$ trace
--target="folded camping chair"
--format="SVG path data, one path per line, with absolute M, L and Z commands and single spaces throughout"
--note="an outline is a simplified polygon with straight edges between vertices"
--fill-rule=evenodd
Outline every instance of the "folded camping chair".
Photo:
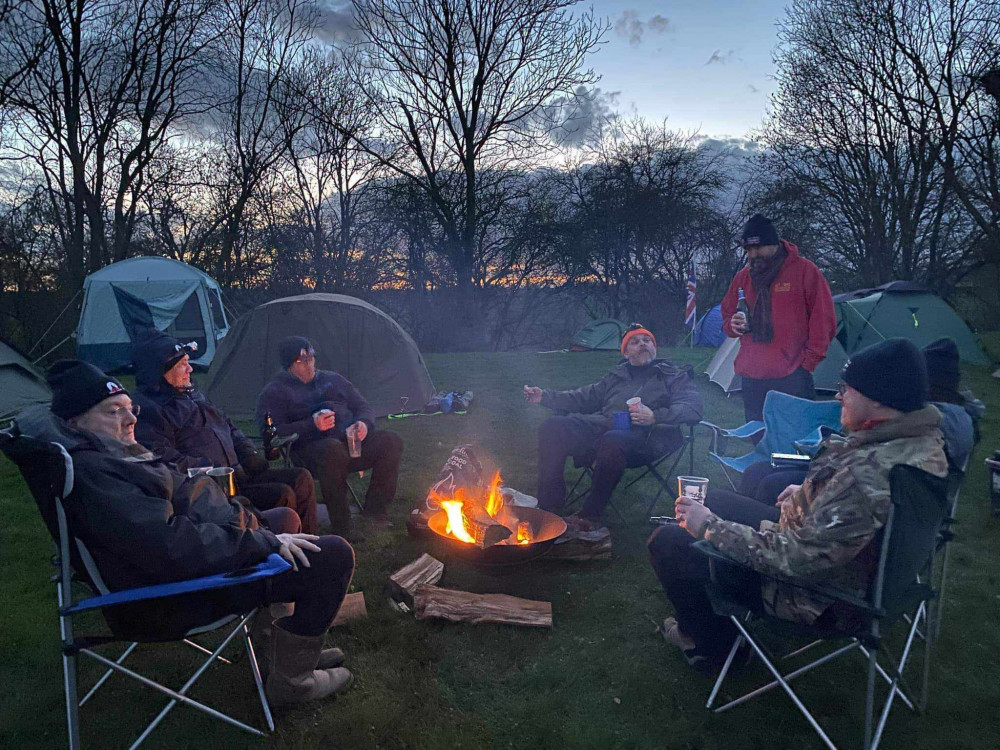
M 712 436 L 708 455 L 722 466 L 723 471 L 733 490 L 738 489 L 733 474 L 741 475 L 750 466 L 760 462 L 769 461 L 772 453 L 811 453 L 825 436 L 825 431 L 840 431 L 840 404 L 836 401 L 812 401 L 776 391 L 769 391 L 766 396 L 763 411 L 763 421 L 753 421 L 734 429 L 726 429 L 704 420 L 698 424 L 711 430 Z M 759 435 L 759 441 L 751 452 L 739 457 L 729 457 L 725 455 L 728 438 L 751 439 Z
M 911 709 L 922 710 L 926 704 L 931 639 L 924 638 L 924 673 L 920 700 L 915 700 L 905 693 L 902 675 L 921 624 L 927 624 L 927 605 L 935 595 L 926 575 L 947 508 L 947 482 L 912 466 L 896 465 L 890 473 L 892 503 L 886 524 L 873 543 L 879 547 L 878 570 L 864 599 L 834 586 L 769 576 L 785 583 L 817 593 L 854 610 L 860 623 L 853 631 L 844 632 L 785 621 L 748 610 L 718 576 L 718 563 L 741 565 L 705 541 L 696 542 L 694 546 L 711 558 L 712 582 L 706 586 L 715 613 L 729 618 L 739 632 L 706 704 L 711 709 L 740 646 L 747 642 L 775 679 L 771 682 L 714 710 L 720 713 L 780 685 L 830 750 L 836 747 L 788 683 L 795 678 L 847 652 L 858 649 L 866 659 L 868 667 L 865 712 L 864 750 L 874 750 L 878 745 L 896 695 Z M 782 675 L 776 664 L 777 659 L 753 633 L 755 620 L 784 636 L 806 635 L 818 640 L 783 657 L 789 660 L 822 643 L 845 639 L 849 641 L 812 662 Z M 898 663 L 882 666 L 878 659 L 880 653 L 890 656 L 884 644 L 893 624 L 902 619 L 908 624 L 907 637 Z M 876 675 L 889 685 L 877 725 L 873 727 Z
M 694 473 L 694 429 L 695 425 L 691 424 L 688 428 L 688 434 L 683 436 L 683 442 L 675 450 L 664 453 L 647 462 L 629 463 L 626 469 L 641 469 L 637 476 L 633 477 L 622 487 L 615 490 L 626 490 L 649 475 L 659 483 L 659 490 L 647 504 L 645 516 L 649 516 L 664 492 L 668 493 L 672 498 L 676 498 L 675 483 L 671 480 L 686 450 L 689 456 L 689 472 Z M 573 459 L 575 468 L 583 469 L 566 496 L 565 507 L 570 508 L 582 503 L 589 491 L 589 485 L 581 487 L 583 480 L 592 478 L 593 452 Z M 611 498 L 609 504 L 620 520 L 625 521 L 624 517 Z M 664 472 L 663 467 L 670 459 L 674 459 Z
M 0 450 L 17 465 L 26 481 L 57 548 L 54 563 L 59 570 L 52 580 L 57 584 L 58 605 L 69 745 L 72 750 L 80 747 L 79 708 L 87 702 L 114 672 L 125 675 L 170 697 L 170 701 L 147 727 L 131 747 L 137 747 L 179 702 L 253 734 L 263 736 L 264 732 L 190 698 L 187 694 L 194 683 L 216 660 L 230 664 L 220 653 L 238 636 L 245 642 L 250 666 L 269 732 L 274 730 L 274 724 L 248 628 L 257 609 L 238 616 L 229 616 L 182 634 L 177 638 L 208 657 L 179 690 L 172 690 L 124 666 L 125 660 L 141 642 L 112 635 L 81 636 L 74 634 L 72 620 L 73 615 L 123 604 L 177 596 L 193 592 L 214 590 L 272 577 L 291 569 L 290 564 L 274 553 L 263 563 L 248 569 L 167 584 L 110 592 L 105 585 L 91 555 L 82 541 L 69 535 L 64 502 L 72 502 L 74 476 L 72 459 L 63 446 L 5 432 L 0 434 Z M 82 699 L 78 699 L 76 664 L 78 655 L 86 655 L 109 669 Z M 221 629 L 228 634 L 213 652 L 195 643 L 191 637 Z M 92 649 L 113 642 L 130 643 L 116 661 L 110 660 Z M 80 599 L 74 598 L 73 579 L 85 584 L 94 595 Z M 163 642 L 158 636 L 148 642 Z

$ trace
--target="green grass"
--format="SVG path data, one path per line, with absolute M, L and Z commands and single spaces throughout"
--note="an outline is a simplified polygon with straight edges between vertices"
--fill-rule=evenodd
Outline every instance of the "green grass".
M 503 576 L 490 576 L 448 560 L 443 585 L 477 592 L 500 592 L 553 602 L 554 628 L 548 632 L 500 626 L 420 622 L 391 610 L 380 593 L 387 575 L 425 550 L 425 545 L 406 538 L 401 519 L 426 490 L 452 446 L 466 440 L 478 444 L 511 485 L 533 494 L 536 468 L 535 431 L 547 410 L 523 403 L 521 385 L 568 387 L 595 380 L 616 360 L 614 354 L 501 354 L 428 355 L 428 366 L 437 388 L 472 389 L 476 398 L 467 416 L 420 417 L 390 423 L 407 442 L 393 531 L 360 544 L 354 588 L 365 592 L 370 617 L 329 634 L 329 642 L 346 648 L 357 685 L 344 697 L 277 714 L 278 732 L 261 742 L 183 708 L 176 709 L 148 743 L 149 747 L 461 748 L 794 748 L 819 746 L 818 740 L 787 698 L 775 692 L 720 716 L 703 709 L 711 681 L 690 671 L 678 654 L 653 633 L 651 619 L 658 621 L 672 611 L 648 564 L 644 543 L 648 534 L 637 504 L 655 485 L 640 483 L 632 496 L 619 497 L 629 523 L 611 522 L 615 551 L 612 561 L 574 564 L 539 561 Z M 886 747 L 928 748 L 995 747 L 1000 733 L 997 614 L 1000 609 L 1000 522 L 988 518 L 985 454 L 998 446 L 1000 397 L 985 367 L 967 371 L 970 384 L 989 404 L 982 441 L 963 493 L 944 628 L 934 663 L 931 704 L 922 718 L 898 706 L 889 722 Z M 0 746 L 53 747 L 65 743 L 53 587 L 48 583 L 51 546 L 26 489 L 11 464 L 0 461 L 0 584 L 1 678 L 7 698 L 0 705 Z M 157 696 L 114 677 L 82 712 L 85 747 L 126 746 L 164 702 Z M 801 689 L 837 742 L 857 747 L 863 698 L 861 659 L 855 656 L 802 678 Z M 195 692 L 252 723 L 260 723 L 252 686 L 243 661 L 207 672 Z M 184 649 L 170 645 L 145 650 L 135 663 L 176 684 L 192 660 Z M 742 423 L 742 401 L 726 398 L 700 376 L 708 420 L 730 425 Z M 704 367 L 706 350 L 675 349 L 664 354 Z M 725 481 L 706 461 L 704 437 L 697 446 L 697 468 L 718 483 Z M 735 687 L 763 676 L 756 668 Z M 81 681 L 87 685 L 97 671 L 88 666 Z

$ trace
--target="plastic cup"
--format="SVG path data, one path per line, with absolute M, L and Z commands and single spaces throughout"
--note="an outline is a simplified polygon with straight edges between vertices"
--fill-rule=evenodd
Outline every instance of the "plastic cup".
M 704 504 L 707 493 L 709 479 L 704 477 L 690 476 L 678 476 L 678 496 L 683 496 L 700 503 Z
M 187 473 L 188 478 L 193 478 L 203 474 L 207 474 L 212 467 L 210 466 L 206 466 L 202 467 L 188 468 Z
M 613 425 L 615 430 L 627 430 L 631 429 L 631 420 L 630 413 L 626 411 L 616 411 L 612 413 L 613 419 Z
M 234 475 L 234 469 L 230 467 L 216 467 L 208 470 L 206 474 L 214 479 L 224 491 L 228 497 L 233 498 L 236 494 Z
M 346 435 L 349 452 L 349 456 L 352 458 L 359 458 L 361 455 L 361 441 L 358 436 L 356 427 L 352 427 L 347 430 Z
M 641 405 L 641 397 L 632 397 L 625 402 L 628 407 Z

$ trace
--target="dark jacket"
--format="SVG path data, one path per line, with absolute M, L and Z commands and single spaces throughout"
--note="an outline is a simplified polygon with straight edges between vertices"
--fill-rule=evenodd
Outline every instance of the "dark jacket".
M 374 411 L 354 385 L 340 374 L 332 371 L 318 370 L 312 381 L 304 383 L 296 376 L 286 371 L 279 371 L 264 388 L 258 397 L 256 415 L 257 424 L 262 424 L 266 414 L 270 413 L 279 435 L 298 434 L 300 445 L 329 437 L 344 438 L 347 427 L 358 421 L 364 421 L 371 431 L 375 425 Z M 325 432 L 318 431 L 311 415 L 324 408 L 335 411 L 335 427 Z
M 656 425 L 696 424 L 701 418 L 702 412 L 701 398 L 691 374 L 691 366 L 680 367 L 659 358 L 648 367 L 637 371 L 624 362 L 612 369 L 598 382 L 569 391 L 543 390 L 541 404 L 551 409 L 571 414 L 600 432 L 612 429 L 614 411 L 627 411 L 626 400 L 638 396 L 643 404 L 653 410 Z
M 254 565 L 280 549 L 278 538 L 237 502 L 229 500 L 214 480 L 203 476 L 192 479 L 155 457 L 129 457 L 121 444 L 81 431 L 72 431 L 45 407 L 33 407 L 17 417 L 22 434 L 63 444 L 73 460 L 74 488 L 65 501 L 69 529 L 87 546 L 107 587 L 113 591 L 227 572 Z M 204 623 L 206 615 L 215 616 L 210 595 L 188 595 L 184 603 L 153 601 L 106 610 L 119 632 L 174 633 Z
M 142 410 L 135 428 L 136 439 L 167 462 L 182 463 L 185 458 L 198 460 L 195 465 L 227 466 L 245 470 L 251 475 L 267 469 L 267 464 L 251 442 L 223 412 L 210 403 L 196 385 L 183 391 L 169 385 L 163 377 L 165 363 L 175 354 L 175 341 L 155 331 L 132 346 L 132 359 L 136 372 L 137 390 L 131 395 Z

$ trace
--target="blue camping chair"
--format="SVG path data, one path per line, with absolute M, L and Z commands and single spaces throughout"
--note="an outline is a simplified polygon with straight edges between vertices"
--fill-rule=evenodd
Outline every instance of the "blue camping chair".
M 734 429 L 726 429 L 705 421 L 699 423 L 713 432 L 708 456 L 720 464 L 727 479 L 734 490 L 738 487 L 731 474 L 741 474 L 752 465 L 770 460 L 772 453 L 794 453 L 811 454 L 829 431 L 841 431 L 839 401 L 813 401 L 770 390 L 766 397 L 763 409 L 763 421 L 753 421 Z M 751 452 L 739 457 L 724 456 L 727 438 L 750 439 L 761 434 L 759 441 Z
M 249 662 L 269 732 L 274 730 L 273 719 L 265 693 L 249 628 L 257 609 L 238 615 L 231 615 L 180 634 L 176 638 L 208 657 L 179 690 L 172 690 L 130 669 L 122 664 L 144 639 L 117 635 L 111 622 L 111 635 L 78 636 L 73 632 L 72 616 L 98 609 L 112 613 L 115 606 L 225 588 L 274 577 L 290 569 L 291 565 L 275 553 L 265 561 L 251 568 L 184 581 L 111 592 L 104 583 L 91 555 L 81 540 L 71 536 L 63 503 L 72 493 L 74 482 L 73 461 L 64 446 L 6 432 L 0 432 L 0 450 L 17 465 L 27 483 L 57 548 L 57 555 L 52 562 L 59 568 L 52 580 L 57 584 L 58 604 L 69 748 L 75 750 L 80 747 L 79 710 L 116 671 L 168 696 L 170 701 L 130 747 L 137 747 L 179 702 L 256 735 L 263 736 L 264 732 L 191 698 L 187 694 L 194 683 L 216 660 L 230 664 L 221 654 L 234 638 L 241 637 L 245 642 Z M 78 699 L 76 660 L 80 654 L 89 657 L 109 668 L 82 699 Z M 227 627 L 226 636 L 218 647 L 211 651 L 190 639 L 194 636 Z M 93 649 L 113 642 L 129 642 L 125 650 L 114 662 Z M 73 580 L 84 583 L 95 594 L 81 599 L 74 597 Z M 159 636 L 147 642 L 163 642 Z

